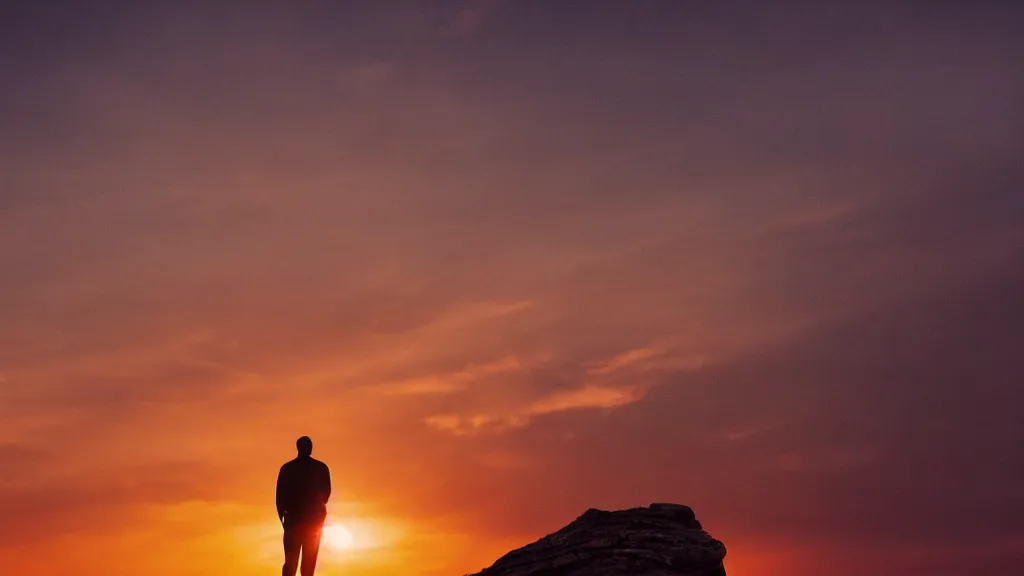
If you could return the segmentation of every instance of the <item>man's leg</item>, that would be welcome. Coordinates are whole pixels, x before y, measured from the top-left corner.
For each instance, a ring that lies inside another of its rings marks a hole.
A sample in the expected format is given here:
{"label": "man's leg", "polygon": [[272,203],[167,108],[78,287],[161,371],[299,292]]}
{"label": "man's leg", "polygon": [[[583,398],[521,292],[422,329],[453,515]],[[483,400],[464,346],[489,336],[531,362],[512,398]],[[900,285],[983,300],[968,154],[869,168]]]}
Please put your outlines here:
{"label": "man's leg", "polygon": [[301,570],[301,576],[313,576],[317,562],[318,552],[321,538],[322,526],[318,524],[303,528]]}
{"label": "man's leg", "polygon": [[285,527],[283,539],[285,558],[285,562],[282,568],[282,576],[295,576],[299,564],[300,550],[302,543],[302,532],[296,527]]}

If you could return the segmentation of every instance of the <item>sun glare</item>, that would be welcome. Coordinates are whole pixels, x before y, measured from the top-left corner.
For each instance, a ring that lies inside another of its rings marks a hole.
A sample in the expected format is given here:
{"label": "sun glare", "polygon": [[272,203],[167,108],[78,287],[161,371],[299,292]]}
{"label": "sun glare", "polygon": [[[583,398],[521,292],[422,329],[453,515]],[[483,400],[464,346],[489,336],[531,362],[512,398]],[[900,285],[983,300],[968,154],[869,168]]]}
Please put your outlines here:
{"label": "sun glare", "polygon": [[355,547],[355,543],[353,535],[344,525],[337,523],[331,523],[323,528],[322,535],[322,541],[334,550],[349,550]]}
{"label": "sun glare", "polygon": [[[337,565],[355,563],[362,565],[394,561],[387,552],[403,538],[404,524],[391,519],[366,517],[348,514],[343,517],[329,515],[322,529],[320,542],[321,558],[324,564]],[[269,566],[280,560],[282,531],[281,523],[261,523],[241,532],[238,536],[247,541],[257,539],[261,541],[259,546],[260,554]]]}

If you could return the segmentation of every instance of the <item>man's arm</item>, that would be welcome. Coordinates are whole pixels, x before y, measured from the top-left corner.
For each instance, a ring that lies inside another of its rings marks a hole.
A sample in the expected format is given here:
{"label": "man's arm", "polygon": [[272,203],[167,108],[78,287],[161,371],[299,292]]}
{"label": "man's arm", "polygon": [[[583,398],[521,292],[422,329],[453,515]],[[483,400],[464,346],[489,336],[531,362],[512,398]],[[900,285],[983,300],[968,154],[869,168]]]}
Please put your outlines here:
{"label": "man's arm", "polygon": [[325,504],[326,504],[330,497],[332,489],[331,483],[330,472],[328,467],[324,464],[323,477],[324,486],[323,491],[324,495],[323,499]]}
{"label": "man's arm", "polygon": [[276,501],[277,515],[282,524],[286,512],[285,493],[286,489],[285,484],[285,470],[282,466],[277,479],[276,492]]}

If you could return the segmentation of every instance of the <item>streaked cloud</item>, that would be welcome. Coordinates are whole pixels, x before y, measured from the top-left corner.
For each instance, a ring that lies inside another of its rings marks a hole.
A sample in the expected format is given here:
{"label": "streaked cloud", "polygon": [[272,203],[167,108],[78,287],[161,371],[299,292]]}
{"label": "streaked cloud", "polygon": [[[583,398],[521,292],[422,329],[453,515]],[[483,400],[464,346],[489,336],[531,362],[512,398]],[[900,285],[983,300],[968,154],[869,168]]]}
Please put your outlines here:
{"label": "streaked cloud", "polygon": [[529,423],[529,416],[518,414],[509,416],[482,414],[463,415],[459,414],[441,414],[429,416],[424,419],[424,423],[433,428],[459,436],[470,434],[486,432],[493,433],[521,427]]}
{"label": "streaked cloud", "polygon": [[590,385],[581,388],[553,393],[531,404],[525,413],[532,415],[540,415],[569,410],[586,409],[615,408],[634,402],[642,398],[642,393],[635,387],[615,387]]}
{"label": "streaked cloud", "polygon": [[616,356],[612,358],[605,363],[589,369],[588,374],[595,376],[599,376],[606,375],[619,369],[625,367],[647,360],[658,355],[661,351],[651,348],[640,348],[642,349],[631,350]]}
{"label": "streaked cloud", "polygon": [[519,371],[522,367],[518,359],[510,356],[480,365],[470,365],[461,370],[446,374],[408,379],[379,385],[381,392],[387,395],[451,394],[459,391],[472,384],[474,380],[496,374]]}

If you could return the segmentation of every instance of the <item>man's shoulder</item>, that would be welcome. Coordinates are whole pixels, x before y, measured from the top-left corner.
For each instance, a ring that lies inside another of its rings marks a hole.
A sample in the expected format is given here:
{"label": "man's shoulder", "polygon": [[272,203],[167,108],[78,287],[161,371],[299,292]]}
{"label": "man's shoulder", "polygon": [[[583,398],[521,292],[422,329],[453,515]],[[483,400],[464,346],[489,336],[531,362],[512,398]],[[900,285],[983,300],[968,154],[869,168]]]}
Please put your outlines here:
{"label": "man's shoulder", "polygon": [[319,469],[324,471],[328,471],[328,466],[323,462],[310,457],[298,458],[289,461],[283,464],[280,469],[281,473],[290,473],[294,471],[299,474],[306,473],[311,469]]}

